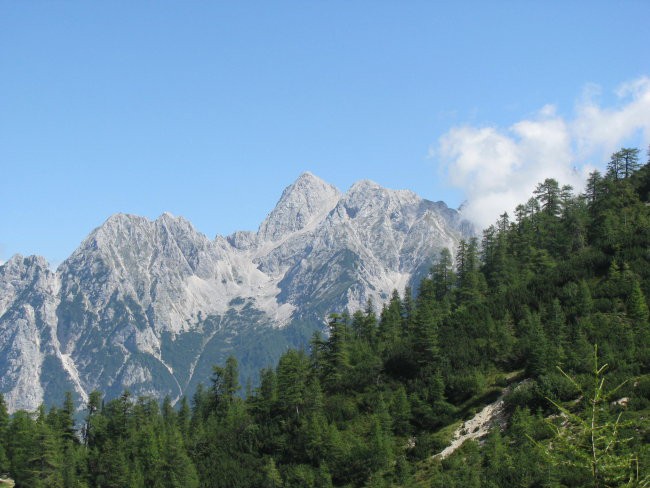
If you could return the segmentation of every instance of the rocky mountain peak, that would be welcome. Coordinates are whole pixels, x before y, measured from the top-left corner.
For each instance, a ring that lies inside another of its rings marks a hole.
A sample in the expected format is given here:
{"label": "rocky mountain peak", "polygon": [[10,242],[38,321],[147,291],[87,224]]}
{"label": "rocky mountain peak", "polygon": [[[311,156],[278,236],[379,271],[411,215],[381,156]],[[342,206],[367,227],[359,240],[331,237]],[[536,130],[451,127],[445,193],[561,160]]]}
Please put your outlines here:
{"label": "rocky mountain peak", "polygon": [[346,200],[371,200],[375,199],[392,200],[398,201],[402,203],[412,203],[423,199],[410,190],[395,190],[386,188],[371,180],[360,180],[352,185],[345,195]]}
{"label": "rocky mountain peak", "polygon": [[335,207],[340,197],[340,192],[333,186],[325,182],[311,173],[305,172],[292,184],[284,190],[275,208],[267,217],[260,226],[258,233],[259,238],[264,241],[275,241],[287,233],[296,232],[321,219]]}
{"label": "rocky mountain peak", "polygon": [[256,232],[236,232],[227,237],[207,238],[183,218],[165,212],[154,220],[124,213],[113,215],[89,234],[76,251],[54,273],[43,258],[16,256],[0,266],[0,387],[11,408],[35,408],[42,402],[59,402],[65,389],[76,392],[79,401],[89,392],[97,387],[112,397],[128,387],[134,394],[170,395],[173,399],[193,392],[198,382],[210,376],[211,368],[232,354],[239,358],[246,375],[254,376],[261,367],[269,366],[288,345],[299,346],[308,341],[312,331],[322,326],[327,313],[362,308],[370,297],[377,305],[388,298],[393,289],[401,290],[426,274],[442,247],[454,249],[466,230],[458,212],[404,190],[389,190],[370,180],[358,181],[344,194],[311,173],[305,173],[285,189],[278,202]]}
{"label": "rocky mountain peak", "polygon": [[369,190],[387,190],[381,186],[377,183],[372,180],[367,179],[363,179],[355,182],[350,188],[347,193],[350,194],[360,192],[365,192]]}
{"label": "rocky mountain peak", "polygon": [[401,220],[405,215],[409,221],[413,218],[424,200],[414,193],[407,190],[393,190],[385,188],[370,180],[362,180],[353,185],[340,200],[337,214],[352,219],[359,219],[367,221],[388,220]]}
{"label": "rocky mountain peak", "polygon": [[52,279],[54,273],[50,270],[48,262],[43,257],[34,255],[25,257],[18,253],[10,258],[7,262],[0,266],[0,317],[4,314],[11,302],[27,290],[39,290],[46,293],[53,290]]}
{"label": "rocky mountain peak", "polygon": [[165,226],[171,229],[177,229],[183,231],[196,232],[191,222],[181,216],[176,216],[168,212],[163,212],[153,223],[160,226]]}
{"label": "rocky mountain peak", "polygon": [[47,284],[55,274],[50,268],[46,259],[40,256],[34,255],[24,257],[20,254],[16,254],[0,267],[0,303],[7,293],[6,286],[18,290],[24,288],[41,288],[45,287],[47,292]]}
{"label": "rocky mountain peak", "polygon": [[0,266],[0,269],[4,269],[4,273],[10,273],[23,272],[28,269],[38,268],[43,269],[49,269],[49,265],[47,261],[44,257],[36,255],[26,256],[19,254],[15,254],[6,262]]}

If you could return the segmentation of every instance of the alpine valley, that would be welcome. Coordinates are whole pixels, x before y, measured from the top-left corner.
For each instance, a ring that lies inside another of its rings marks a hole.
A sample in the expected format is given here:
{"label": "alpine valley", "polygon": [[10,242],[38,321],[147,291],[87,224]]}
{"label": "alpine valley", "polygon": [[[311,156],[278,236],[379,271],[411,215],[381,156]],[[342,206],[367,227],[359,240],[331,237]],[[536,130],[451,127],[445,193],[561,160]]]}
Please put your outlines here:
{"label": "alpine valley", "polygon": [[154,221],[133,215],[115,214],[89,235],[74,253],[53,272],[42,257],[16,255],[0,267],[0,387],[10,411],[35,409],[41,404],[60,404],[67,390],[73,392],[77,402],[85,402],[92,390],[99,389],[111,398],[128,389],[135,395],[170,396],[174,401],[195,391],[199,382],[209,378],[213,367],[232,355],[238,359],[242,384],[255,381],[260,368],[274,364],[288,347],[303,347],[315,330],[322,329],[330,312],[363,309],[370,299],[376,306],[385,303],[393,290],[417,285],[444,247],[454,252],[460,240],[474,234],[472,226],[444,203],[425,200],[410,191],[386,189],[370,181],[357,182],[345,193],[307,172],[285,189],[278,203],[255,232],[239,232],[212,240],[196,230],[188,220],[165,213]]}

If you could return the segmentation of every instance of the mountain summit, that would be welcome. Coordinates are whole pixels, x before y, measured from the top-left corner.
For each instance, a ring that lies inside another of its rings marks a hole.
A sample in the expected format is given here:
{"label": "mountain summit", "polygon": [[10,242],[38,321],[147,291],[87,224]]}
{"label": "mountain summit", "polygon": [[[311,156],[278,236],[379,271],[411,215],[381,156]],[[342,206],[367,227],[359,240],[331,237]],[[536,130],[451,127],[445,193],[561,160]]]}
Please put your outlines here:
{"label": "mountain summit", "polygon": [[280,200],[255,232],[239,232],[210,239],[196,230],[188,220],[165,213],[155,220],[117,213],[88,235],[77,250],[53,272],[42,258],[15,256],[0,267],[0,388],[11,410],[36,408],[40,403],[60,403],[66,390],[74,392],[79,401],[85,400],[89,392],[97,388],[114,397],[127,387],[136,395],[147,394],[175,399],[193,392],[199,381],[210,377],[211,367],[232,354],[238,358],[243,379],[254,378],[259,368],[273,364],[286,347],[304,345],[313,331],[323,327],[327,313],[362,308],[370,298],[378,305],[387,299],[392,291],[416,283],[424,276],[442,248],[455,249],[460,239],[470,234],[471,226],[443,203],[425,200],[410,191],[386,189],[370,181],[357,182],[344,194],[311,173],[305,173],[283,191]]}
{"label": "mountain summit", "polygon": [[261,224],[258,233],[259,238],[264,241],[276,241],[291,233],[299,231],[307,227],[318,223],[334,208],[340,197],[340,193],[336,188],[310,173],[306,171],[295,182],[285,189],[279,201],[274,209]]}

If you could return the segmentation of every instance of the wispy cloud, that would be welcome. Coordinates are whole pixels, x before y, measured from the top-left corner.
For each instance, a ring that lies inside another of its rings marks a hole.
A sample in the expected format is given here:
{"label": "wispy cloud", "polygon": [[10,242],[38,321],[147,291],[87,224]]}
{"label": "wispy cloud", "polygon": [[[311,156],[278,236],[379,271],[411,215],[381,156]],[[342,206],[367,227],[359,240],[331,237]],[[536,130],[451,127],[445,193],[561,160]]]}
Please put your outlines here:
{"label": "wispy cloud", "polygon": [[620,86],[616,93],[619,104],[615,107],[604,107],[596,100],[600,89],[594,85],[587,86],[576,105],[574,118],[568,120],[558,114],[552,105],[542,107],[534,117],[517,122],[508,128],[463,126],[453,128],[443,135],[431,152],[439,161],[451,184],[464,190],[467,201],[464,212],[466,216],[481,226],[488,226],[504,211],[511,212],[517,204],[527,201],[537,183],[549,177],[555,178],[562,184],[569,184],[580,191],[588,173],[596,167],[602,167],[611,153],[635,136],[640,136],[645,148],[650,140],[650,78],[644,77]]}

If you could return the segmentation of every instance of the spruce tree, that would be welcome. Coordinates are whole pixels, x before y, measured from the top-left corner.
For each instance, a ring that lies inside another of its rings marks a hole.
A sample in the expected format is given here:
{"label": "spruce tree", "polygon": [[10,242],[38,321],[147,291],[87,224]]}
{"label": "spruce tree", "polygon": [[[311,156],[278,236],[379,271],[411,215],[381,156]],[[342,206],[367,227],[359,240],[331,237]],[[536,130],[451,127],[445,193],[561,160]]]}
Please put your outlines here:
{"label": "spruce tree", "polygon": [[94,389],[89,395],[86,407],[87,412],[85,425],[83,429],[83,441],[86,446],[93,444],[93,436],[94,436],[92,419],[100,410],[102,403],[102,393]]}
{"label": "spruce tree", "polygon": [[183,396],[180,401],[180,407],[178,411],[177,418],[178,429],[183,439],[188,440],[189,436],[189,432],[191,419],[191,412],[188,401],[186,396]]}
{"label": "spruce tree", "polygon": [[212,387],[213,402],[215,410],[222,415],[226,412],[228,407],[232,402],[237,392],[241,389],[238,378],[239,374],[237,361],[233,356],[229,356],[226,361],[224,367],[218,366],[213,366]]}
{"label": "spruce tree", "polygon": [[432,284],[435,296],[438,301],[442,301],[445,297],[449,296],[456,281],[456,277],[453,268],[453,260],[449,249],[443,248],[437,261],[433,266],[431,274]]}
{"label": "spruce tree", "polygon": [[300,417],[302,408],[306,401],[306,384],[308,369],[308,361],[304,353],[292,349],[288,351],[280,358],[277,368],[277,395],[278,403],[288,417]]}
{"label": "spruce tree", "polygon": [[597,170],[595,170],[590,173],[586,184],[585,195],[590,205],[594,205],[600,197],[602,192],[604,191],[602,187],[602,178],[601,173]]}
{"label": "spruce tree", "polygon": [[548,216],[554,216],[559,215],[561,199],[561,192],[558,181],[552,178],[548,178],[542,183],[538,184],[534,192],[535,198],[541,206],[541,208]]}
{"label": "spruce tree", "polygon": [[63,479],[61,471],[61,467],[63,462],[63,446],[61,440],[48,424],[46,420],[45,408],[42,404],[38,411],[38,416],[36,421],[34,443],[28,459],[28,468],[31,473],[31,484],[36,488],[63,488]]}
{"label": "spruce tree", "polygon": [[640,478],[637,455],[626,446],[631,439],[623,437],[624,423],[621,412],[617,416],[612,410],[612,399],[621,385],[611,388],[606,388],[606,376],[607,364],[600,364],[597,347],[594,347],[591,379],[585,386],[561,370],[562,374],[573,384],[579,394],[579,401],[567,405],[551,400],[552,405],[563,415],[549,418],[548,425],[554,430],[554,436],[546,446],[546,454],[553,465],[563,468],[560,474],[570,486],[592,486],[596,488],[612,486],[642,486],[650,481],[650,477]]}
{"label": "spruce tree", "polygon": [[402,302],[397,290],[393,290],[391,298],[388,305],[384,305],[381,313],[378,331],[378,335],[380,343],[380,349],[388,354],[399,344],[402,333]]}
{"label": "spruce tree", "polygon": [[[349,344],[350,337],[346,315],[332,314],[328,323],[329,329],[329,336],[327,343],[325,354],[325,371],[324,384],[331,389],[335,387],[340,388],[344,387],[344,380],[346,379],[350,369]],[[398,328],[398,325],[393,326]]]}
{"label": "spruce tree", "polygon": [[67,391],[65,395],[63,407],[58,412],[58,422],[60,431],[63,438],[66,442],[78,443],[78,438],[76,434],[75,421],[74,417],[75,415],[75,409],[73,397],[71,392]]}
{"label": "spruce tree", "polygon": [[35,422],[30,414],[24,410],[20,410],[14,413],[8,426],[6,433],[6,450],[10,463],[10,467],[9,471],[15,481],[18,485],[27,487],[36,486],[38,482],[37,474],[34,468],[35,457],[37,454],[38,430]]}
{"label": "spruce tree", "polygon": [[630,177],[634,172],[638,170],[640,166],[639,159],[639,148],[623,148],[620,150],[622,162],[623,176],[625,178]]}
{"label": "spruce tree", "polygon": [[7,472],[9,469],[9,460],[7,456],[6,447],[8,441],[6,432],[9,424],[9,416],[5,400],[3,394],[0,392],[0,474]]}

